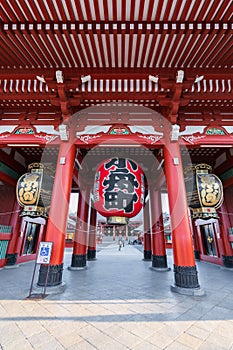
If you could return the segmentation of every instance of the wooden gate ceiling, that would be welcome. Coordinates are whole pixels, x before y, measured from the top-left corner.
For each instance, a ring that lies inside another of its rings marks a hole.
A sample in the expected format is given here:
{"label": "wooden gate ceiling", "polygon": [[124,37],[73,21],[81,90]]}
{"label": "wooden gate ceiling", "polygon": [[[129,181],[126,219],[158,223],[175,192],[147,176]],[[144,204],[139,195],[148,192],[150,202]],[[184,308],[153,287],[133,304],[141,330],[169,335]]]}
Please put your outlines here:
{"label": "wooden gate ceiling", "polygon": [[[51,124],[57,125],[74,113],[97,104],[117,102],[123,104],[129,102],[148,107],[161,113],[172,121],[180,124],[182,129],[186,125],[208,125],[215,122],[221,125],[233,125],[232,103],[233,99],[232,50],[232,2],[228,0],[146,0],[79,0],[33,0],[2,0],[1,8],[0,63],[1,67],[0,76],[0,125]],[[179,84],[176,80],[178,71],[184,71],[184,76]],[[82,78],[91,75],[91,80],[82,83]],[[62,77],[56,77],[56,71],[62,71]],[[45,82],[37,80],[38,75]]]}

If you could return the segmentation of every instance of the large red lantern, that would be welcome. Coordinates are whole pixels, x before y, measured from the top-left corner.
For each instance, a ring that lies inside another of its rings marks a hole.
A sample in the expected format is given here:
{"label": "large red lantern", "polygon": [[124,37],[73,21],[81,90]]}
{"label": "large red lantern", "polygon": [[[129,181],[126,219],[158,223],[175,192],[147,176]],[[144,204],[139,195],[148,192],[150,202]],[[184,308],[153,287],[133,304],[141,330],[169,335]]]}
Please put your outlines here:
{"label": "large red lantern", "polygon": [[144,177],[143,171],[137,163],[127,158],[111,158],[113,159],[108,159],[101,163],[97,169],[95,177],[95,181],[93,195],[94,206],[99,213],[107,218],[108,224],[126,224],[129,218],[133,217],[139,213],[143,205],[145,192]]}

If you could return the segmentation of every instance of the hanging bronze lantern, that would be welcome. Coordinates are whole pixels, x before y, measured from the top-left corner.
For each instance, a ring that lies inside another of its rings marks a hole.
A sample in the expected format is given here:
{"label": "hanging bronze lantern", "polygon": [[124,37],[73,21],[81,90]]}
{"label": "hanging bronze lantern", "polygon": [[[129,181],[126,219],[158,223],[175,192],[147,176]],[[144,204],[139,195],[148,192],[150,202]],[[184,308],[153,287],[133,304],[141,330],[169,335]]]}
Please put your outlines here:
{"label": "hanging bronze lantern", "polygon": [[216,175],[209,173],[212,171],[212,167],[204,163],[199,164],[185,168],[185,179],[187,195],[188,204],[190,208],[192,218],[200,218],[205,219],[214,218],[218,218],[218,213],[217,215],[216,209],[221,206],[223,199],[223,189],[221,181]]}
{"label": "hanging bronze lantern", "polygon": [[96,172],[93,193],[94,206],[99,213],[107,218],[108,224],[127,224],[130,217],[131,218],[138,214],[143,205],[145,192],[144,175],[142,170],[136,162],[126,158],[114,158],[112,159],[108,159],[101,163]]}
{"label": "hanging bronze lantern", "polygon": [[50,204],[53,182],[53,178],[51,175],[51,169],[43,164],[39,163],[33,163],[28,166],[29,172],[21,176],[18,180],[16,187],[16,194],[19,205],[23,207],[21,214],[21,216],[42,217],[48,217],[48,212]]}

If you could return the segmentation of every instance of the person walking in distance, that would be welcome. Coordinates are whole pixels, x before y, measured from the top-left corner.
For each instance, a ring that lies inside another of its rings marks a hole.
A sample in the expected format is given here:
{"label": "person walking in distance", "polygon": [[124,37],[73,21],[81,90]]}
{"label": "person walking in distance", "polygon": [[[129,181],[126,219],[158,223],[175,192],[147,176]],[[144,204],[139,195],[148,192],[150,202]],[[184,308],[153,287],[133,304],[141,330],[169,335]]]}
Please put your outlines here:
{"label": "person walking in distance", "polygon": [[122,245],[122,240],[120,238],[118,241],[119,249],[120,252]]}

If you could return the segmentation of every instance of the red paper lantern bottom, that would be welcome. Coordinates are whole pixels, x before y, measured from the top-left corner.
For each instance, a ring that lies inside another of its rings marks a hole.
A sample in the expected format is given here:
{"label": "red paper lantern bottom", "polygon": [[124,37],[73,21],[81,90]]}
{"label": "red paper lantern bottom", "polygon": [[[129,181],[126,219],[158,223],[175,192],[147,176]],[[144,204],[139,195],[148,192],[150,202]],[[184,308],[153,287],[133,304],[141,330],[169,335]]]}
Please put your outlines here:
{"label": "red paper lantern bottom", "polygon": [[109,216],[111,217],[107,217],[107,224],[112,225],[127,225],[129,221],[129,218],[121,216]]}

